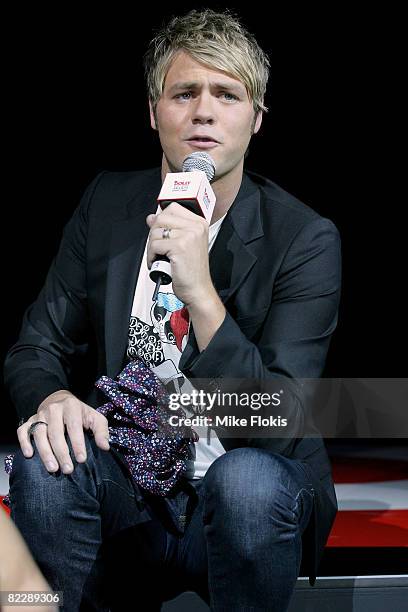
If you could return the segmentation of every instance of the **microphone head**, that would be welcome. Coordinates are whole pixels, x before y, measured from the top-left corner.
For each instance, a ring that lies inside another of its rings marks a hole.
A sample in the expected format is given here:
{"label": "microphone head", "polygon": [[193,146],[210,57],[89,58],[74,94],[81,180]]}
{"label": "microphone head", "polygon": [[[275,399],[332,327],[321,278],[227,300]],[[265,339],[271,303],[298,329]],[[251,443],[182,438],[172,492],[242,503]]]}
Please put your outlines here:
{"label": "microphone head", "polygon": [[199,170],[204,172],[209,182],[214,178],[216,166],[214,161],[210,155],[204,152],[199,151],[195,151],[190,154],[184,159],[182,167],[182,172],[190,172],[195,170]]}

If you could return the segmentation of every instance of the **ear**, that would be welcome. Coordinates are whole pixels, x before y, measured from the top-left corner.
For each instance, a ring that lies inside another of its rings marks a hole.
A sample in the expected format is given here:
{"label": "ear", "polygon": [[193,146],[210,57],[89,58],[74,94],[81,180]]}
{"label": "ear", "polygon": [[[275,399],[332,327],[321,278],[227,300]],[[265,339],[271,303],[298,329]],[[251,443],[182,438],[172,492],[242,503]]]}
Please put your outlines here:
{"label": "ear", "polygon": [[253,134],[256,134],[259,130],[261,126],[262,123],[263,113],[262,111],[259,111],[256,117],[254,124]]}
{"label": "ear", "polygon": [[159,128],[157,128],[155,115],[151,101],[149,101],[150,120],[151,126],[153,130],[157,130]]}

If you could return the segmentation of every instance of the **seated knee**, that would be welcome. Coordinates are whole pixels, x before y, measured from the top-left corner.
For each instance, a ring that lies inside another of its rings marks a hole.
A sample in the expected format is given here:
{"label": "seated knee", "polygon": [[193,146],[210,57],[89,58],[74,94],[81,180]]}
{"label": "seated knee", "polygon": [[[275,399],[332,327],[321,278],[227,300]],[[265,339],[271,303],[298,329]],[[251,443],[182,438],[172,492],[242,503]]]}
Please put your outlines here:
{"label": "seated knee", "polygon": [[[18,448],[13,455],[12,469],[10,475],[10,485],[15,478],[22,478],[26,482],[40,483],[50,476],[63,474],[59,466],[58,470],[49,471],[44,464],[43,459],[40,455],[34,438],[32,438],[31,443],[34,451],[32,457],[25,457],[22,452],[21,448]],[[87,456],[87,462],[94,452],[94,440],[85,432],[84,436]],[[70,456],[76,470],[81,464],[76,462],[72,444],[66,432],[65,438]],[[58,466],[58,460],[55,455]]]}
{"label": "seated knee", "polygon": [[261,449],[245,447],[229,451],[215,460],[206,473],[205,478],[207,497],[215,501],[218,508],[243,520],[247,517],[252,521],[257,517],[264,518],[266,513],[270,516],[279,512],[291,517],[291,509],[294,504],[294,499],[289,490],[288,481],[291,477],[284,462],[280,456]]}

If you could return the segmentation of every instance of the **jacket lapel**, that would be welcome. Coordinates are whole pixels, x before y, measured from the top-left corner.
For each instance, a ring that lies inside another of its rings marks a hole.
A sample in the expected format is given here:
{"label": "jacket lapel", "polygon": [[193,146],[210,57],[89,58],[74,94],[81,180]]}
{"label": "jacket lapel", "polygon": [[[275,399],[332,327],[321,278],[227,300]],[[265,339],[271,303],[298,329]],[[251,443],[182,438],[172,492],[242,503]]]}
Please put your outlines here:
{"label": "jacket lapel", "polygon": [[263,236],[260,206],[260,191],[245,174],[244,174],[240,190],[221,227],[213,248],[210,253],[210,269],[212,281],[224,305],[240,286],[257,260],[256,256],[250,244],[255,240]]}
{"label": "jacket lapel", "polygon": [[150,189],[134,197],[129,203],[127,209],[127,215],[123,218],[113,222],[111,230],[111,238],[107,276],[105,310],[105,338],[107,375],[114,378],[122,368],[127,346],[130,318],[136,284],[140,267],[149,230],[145,220],[147,215],[156,212],[157,206],[157,197],[161,184],[159,172],[157,180],[153,181]]}
{"label": "jacket lapel", "polygon": [[[261,196],[259,188],[244,174],[240,189],[235,200],[222,224],[209,257],[211,278],[219,296],[224,305],[228,308],[228,302],[243,282],[257,260],[255,245],[257,240],[263,236],[261,216]],[[191,325],[188,341],[181,357],[179,366],[182,370],[198,350],[193,329]]]}

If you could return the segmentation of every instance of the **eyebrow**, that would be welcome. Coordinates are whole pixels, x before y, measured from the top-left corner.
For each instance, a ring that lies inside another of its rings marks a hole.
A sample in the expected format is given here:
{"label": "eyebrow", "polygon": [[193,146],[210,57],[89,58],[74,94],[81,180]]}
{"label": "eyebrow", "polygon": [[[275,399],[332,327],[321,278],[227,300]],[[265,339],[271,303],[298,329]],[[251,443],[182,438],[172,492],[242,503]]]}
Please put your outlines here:
{"label": "eyebrow", "polygon": [[[243,94],[246,90],[244,85],[238,84],[233,84],[225,82],[211,82],[211,88],[231,91]],[[174,91],[188,89],[196,89],[200,87],[200,83],[191,81],[189,82],[178,82],[173,85],[168,89],[169,93],[173,93]]]}

